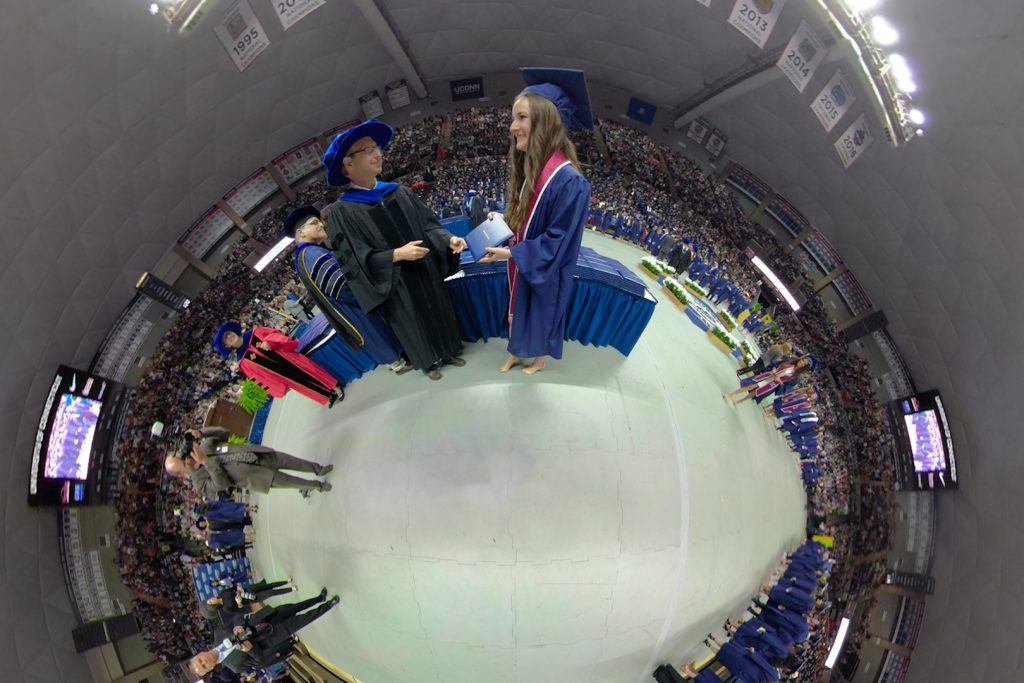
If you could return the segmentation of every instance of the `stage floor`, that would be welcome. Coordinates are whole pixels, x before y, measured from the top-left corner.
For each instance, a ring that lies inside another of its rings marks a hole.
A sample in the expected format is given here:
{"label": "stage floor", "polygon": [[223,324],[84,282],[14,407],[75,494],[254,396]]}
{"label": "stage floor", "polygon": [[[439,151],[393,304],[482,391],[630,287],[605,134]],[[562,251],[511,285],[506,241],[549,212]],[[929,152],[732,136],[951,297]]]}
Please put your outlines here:
{"label": "stage floor", "polygon": [[[334,464],[333,491],[303,499],[292,490],[259,497],[253,565],[267,578],[294,577],[306,598],[325,586],[342,597],[340,606],[302,632],[303,641],[364,683],[643,683],[658,663],[683,661],[705,636],[744,606],[785,551],[803,540],[805,496],[792,452],[753,403],[733,408],[721,396],[736,387],[735,362],[722,354],[650,283],[659,304],[645,333],[628,359],[612,349],[566,344],[564,358],[536,376],[496,372],[506,355],[502,339],[467,346],[464,368],[446,368],[439,383],[412,372],[398,378],[382,368],[349,386],[347,399],[330,411],[294,393],[273,404],[263,442],[300,456]],[[588,230],[583,243],[639,271],[640,250]]]}

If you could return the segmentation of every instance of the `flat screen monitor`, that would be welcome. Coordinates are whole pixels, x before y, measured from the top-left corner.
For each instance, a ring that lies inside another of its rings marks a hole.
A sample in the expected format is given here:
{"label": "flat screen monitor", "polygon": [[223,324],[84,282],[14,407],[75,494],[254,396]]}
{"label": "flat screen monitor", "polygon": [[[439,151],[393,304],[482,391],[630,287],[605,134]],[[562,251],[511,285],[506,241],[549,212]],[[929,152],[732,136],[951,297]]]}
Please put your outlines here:
{"label": "flat screen monitor", "polygon": [[958,488],[955,454],[944,406],[938,392],[933,390],[900,399],[889,404],[897,439],[897,477],[902,488],[916,490],[949,489]]}
{"label": "flat screen monitor", "polygon": [[100,481],[102,465],[108,452],[114,412],[123,389],[119,383],[89,373],[60,365],[48,392],[38,425],[30,473],[29,503],[35,505],[82,505],[90,502],[94,482]]}

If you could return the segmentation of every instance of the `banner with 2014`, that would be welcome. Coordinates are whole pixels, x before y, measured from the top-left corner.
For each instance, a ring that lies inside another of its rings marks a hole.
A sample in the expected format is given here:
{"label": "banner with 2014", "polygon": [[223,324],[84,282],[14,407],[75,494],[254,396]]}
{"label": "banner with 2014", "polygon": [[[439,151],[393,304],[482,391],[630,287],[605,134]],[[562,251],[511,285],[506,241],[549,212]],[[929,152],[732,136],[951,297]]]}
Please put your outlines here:
{"label": "banner with 2014", "polygon": [[802,20],[799,26],[780,56],[777,65],[801,93],[802,93],[827,54],[827,48],[807,22]]}

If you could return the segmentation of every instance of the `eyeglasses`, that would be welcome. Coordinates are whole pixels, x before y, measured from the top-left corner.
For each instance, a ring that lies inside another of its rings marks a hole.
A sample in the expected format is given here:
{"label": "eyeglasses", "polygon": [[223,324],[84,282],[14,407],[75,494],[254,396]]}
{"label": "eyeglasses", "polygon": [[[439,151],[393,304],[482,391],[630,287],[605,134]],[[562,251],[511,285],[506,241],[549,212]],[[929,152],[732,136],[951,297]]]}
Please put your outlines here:
{"label": "eyeglasses", "polygon": [[350,157],[354,157],[360,154],[366,154],[367,156],[371,156],[375,153],[382,151],[380,147],[375,145],[358,150],[353,151],[346,155],[346,158]]}

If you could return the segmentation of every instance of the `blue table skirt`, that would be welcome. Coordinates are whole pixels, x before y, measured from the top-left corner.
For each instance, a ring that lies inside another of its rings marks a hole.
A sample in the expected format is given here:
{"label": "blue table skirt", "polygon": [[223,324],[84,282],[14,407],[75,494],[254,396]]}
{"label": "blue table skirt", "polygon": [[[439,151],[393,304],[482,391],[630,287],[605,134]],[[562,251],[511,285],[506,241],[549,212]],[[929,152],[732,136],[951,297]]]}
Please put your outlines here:
{"label": "blue table skirt", "polygon": [[[653,314],[656,301],[622,291],[608,284],[577,278],[572,300],[569,306],[565,340],[597,346],[611,346],[624,355],[629,355]],[[455,278],[447,282],[464,340],[470,342],[508,336],[507,313],[509,296],[507,274],[503,271]]]}
{"label": "blue table skirt", "polygon": [[443,219],[439,221],[445,229],[449,231],[453,236],[464,237],[472,230],[471,219],[467,216],[456,216]]}

